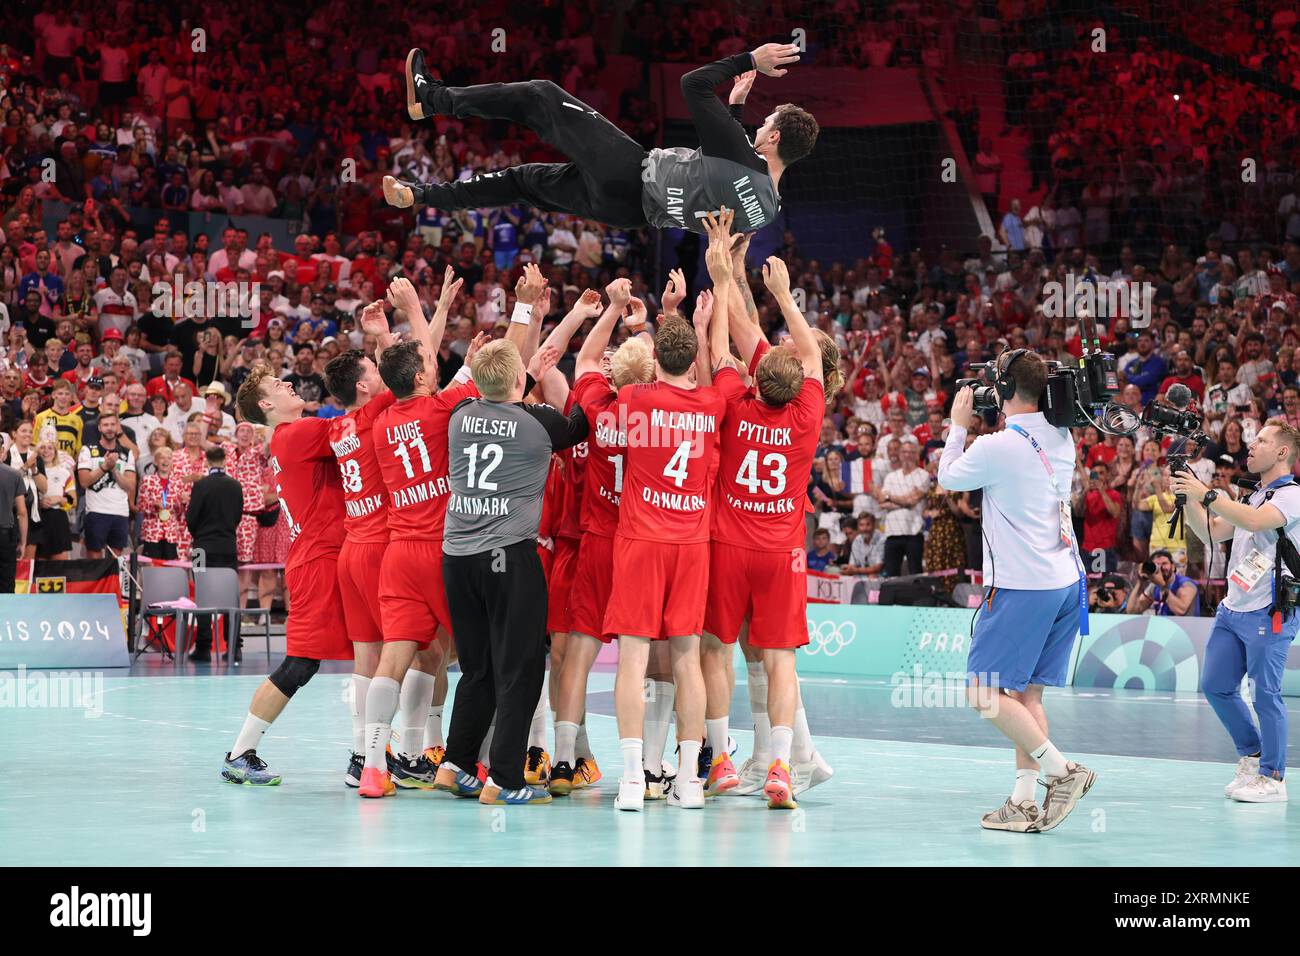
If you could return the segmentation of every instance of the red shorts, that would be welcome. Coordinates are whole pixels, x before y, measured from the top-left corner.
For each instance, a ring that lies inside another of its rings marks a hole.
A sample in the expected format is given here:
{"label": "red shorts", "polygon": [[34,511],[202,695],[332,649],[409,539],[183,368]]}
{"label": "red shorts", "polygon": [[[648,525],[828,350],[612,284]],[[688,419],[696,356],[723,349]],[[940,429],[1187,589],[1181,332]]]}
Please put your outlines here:
{"label": "red shorts", "polygon": [[436,629],[441,626],[451,633],[451,621],[444,584],[442,566],[443,550],[442,539],[434,541],[392,540],[385,550],[379,578],[379,601],[383,624],[383,641],[414,641],[422,651],[434,640]]}
{"label": "red shorts", "polygon": [[342,545],[338,562],[338,578],[348,636],[353,642],[374,643],[382,641],[382,629],[380,621],[379,588],[381,563],[389,542],[355,543],[349,540]]}
{"label": "red shorts", "polygon": [[319,660],[349,660],[353,658],[352,646],[347,633],[343,606],[338,584],[336,557],[327,557],[305,562],[285,571],[285,586],[289,595],[290,609],[286,623],[286,654],[290,656]]}
{"label": "red shorts", "polygon": [[715,542],[711,545],[708,605],[704,630],[727,644],[734,644],[745,617],[750,617],[749,642],[757,648],[798,648],[809,643],[806,613],[807,587],[803,550],[770,551],[748,549],[733,545]]}
{"label": "red shorts", "polygon": [[613,537],[586,532],[582,537],[569,596],[569,627],[571,632],[597,638],[603,642],[610,643],[616,635],[606,631],[603,626],[605,611],[609,606],[612,587],[614,558]]}
{"label": "red shorts", "polygon": [[578,557],[580,538],[556,536],[554,540],[554,557],[547,575],[548,597],[547,633],[568,633],[571,627],[570,601]]}
{"label": "red shorts", "polygon": [[708,582],[709,542],[676,544],[628,539],[620,535],[614,538],[613,584],[609,604],[604,617],[603,631],[614,634],[659,639],[700,634],[703,628]]}

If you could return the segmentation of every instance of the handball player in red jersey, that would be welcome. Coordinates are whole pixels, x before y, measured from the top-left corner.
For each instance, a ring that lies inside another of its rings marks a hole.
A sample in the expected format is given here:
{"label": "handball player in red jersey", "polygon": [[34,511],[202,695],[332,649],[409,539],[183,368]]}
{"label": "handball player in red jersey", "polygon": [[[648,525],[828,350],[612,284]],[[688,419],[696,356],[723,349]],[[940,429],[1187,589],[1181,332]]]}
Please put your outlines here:
{"label": "handball player in red jersey", "polygon": [[[622,387],[612,411],[626,426],[627,461],[614,546],[613,587],[602,630],[619,636],[619,659],[614,696],[624,763],[616,806],[623,810],[641,810],[645,795],[644,758],[644,683],[652,641],[668,640],[676,686],[679,767],[669,803],[684,808],[704,807],[704,782],[696,773],[704,728],[705,693],[700,666],[699,639],[703,627],[708,579],[709,510],[719,431],[726,404],[713,387],[697,387],[691,373],[701,346],[694,328],[681,318],[663,321],[655,337],[656,382]],[[728,282],[722,289],[712,308],[725,308],[730,291]],[[729,228],[732,213],[723,211],[723,220]]]}
{"label": "handball player in red jersey", "polygon": [[[763,649],[749,642],[749,617],[740,626],[740,643],[747,667],[746,687],[754,723],[754,749],[739,770],[740,784],[726,793],[744,796],[764,790],[771,761],[771,720],[768,711],[769,681],[763,661]],[[728,333],[753,381],[762,361],[773,349],[764,338],[745,269],[748,235],[732,249],[732,273],[738,295],[732,296],[728,319]],[[734,685],[731,651],[721,655],[726,674],[719,680],[718,656],[721,646],[708,625],[701,646],[707,693],[706,726],[715,738],[726,739],[725,719],[731,708]],[[831,778],[833,770],[814,746],[796,680],[793,753],[794,796]],[[820,353],[823,383],[827,404],[840,391],[845,381],[839,349],[833,340],[818,329],[811,330]],[[792,351],[796,344],[791,337],[783,346]],[[751,386],[748,394],[758,398],[758,390]],[[716,548],[717,514],[715,510],[714,539]],[[803,511],[811,510],[805,502]],[[705,746],[706,755],[713,749]],[[714,595],[710,593],[711,610]]]}
{"label": "handball player in red jersey", "polygon": [[271,428],[270,460],[281,505],[290,527],[290,546],[283,576],[291,601],[286,627],[286,657],[255,693],[236,743],[225,759],[222,776],[230,782],[253,786],[278,785],[282,777],[270,771],[256,752],[261,737],[296,692],[314,676],[322,660],[348,660],[354,656],[345,625],[337,577],[337,561],[344,535],[344,498],[337,465],[330,444],[330,420],[301,416],[305,403],[286,380],[279,379],[269,365],[255,365],[238,391],[236,402],[242,419]]}
{"label": "handball player in red jersey", "polygon": [[[797,687],[795,651],[807,643],[805,525],[806,477],[811,471],[825,404],[821,356],[816,337],[790,295],[788,271],[780,258],[768,258],[763,279],[779,305],[795,347],[770,350],[754,370],[757,395],[753,395],[734,366],[718,367],[713,384],[728,403],[720,439],[720,460],[712,535],[709,594],[703,662],[706,683],[726,688],[725,705],[716,718],[706,718],[708,744],[716,753],[705,790],[717,792],[740,783],[726,750],[727,717],[730,701],[727,660],[748,616],[750,644],[762,649],[767,677],[772,756],[764,788],[771,808],[795,808],[790,766]],[[713,315],[713,362],[720,366],[730,358],[727,312]],[[717,286],[731,283],[731,263],[724,247],[711,247],[706,261]]]}

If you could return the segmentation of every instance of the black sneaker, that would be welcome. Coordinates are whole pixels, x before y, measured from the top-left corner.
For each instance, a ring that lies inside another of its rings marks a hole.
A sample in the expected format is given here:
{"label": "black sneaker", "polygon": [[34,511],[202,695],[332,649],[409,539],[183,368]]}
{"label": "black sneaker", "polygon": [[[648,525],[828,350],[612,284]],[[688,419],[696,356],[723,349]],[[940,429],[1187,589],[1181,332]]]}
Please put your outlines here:
{"label": "black sneaker", "polygon": [[645,784],[644,800],[661,800],[666,799],[671,791],[671,786],[662,774],[657,775],[648,770],[644,770]]}
{"label": "black sneaker", "polygon": [[423,53],[419,48],[414,48],[408,52],[405,70],[407,105],[408,114],[412,120],[421,120],[430,118],[435,115],[450,113],[449,104],[441,102],[437,94],[444,88],[442,83],[429,73]]}
{"label": "black sneaker", "polygon": [[353,751],[350,756],[349,764],[345,776],[345,784],[350,787],[357,789],[360,785],[362,771],[364,767],[364,755]]}
{"label": "black sneaker", "polygon": [[407,789],[433,790],[437,769],[422,753],[418,758],[408,758],[404,756],[392,758],[389,764],[391,779],[398,788]]}
{"label": "black sneaker", "polygon": [[698,760],[697,773],[698,778],[702,780],[707,780],[711,771],[713,758],[713,752],[710,746],[703,745],[700,751]]}
{"label": "black sneaker", "polygon": [[189,661],[197,663],[211,663],[211,653],[209,647],[202,647],[196,646],[188,655]]}
{"label": "black sneaker", "polygon": [[574,788],[575,770],[568,762],[561,762],[554,765],[551,770],[548,787],[550,793],[557,796],[568,795]]}

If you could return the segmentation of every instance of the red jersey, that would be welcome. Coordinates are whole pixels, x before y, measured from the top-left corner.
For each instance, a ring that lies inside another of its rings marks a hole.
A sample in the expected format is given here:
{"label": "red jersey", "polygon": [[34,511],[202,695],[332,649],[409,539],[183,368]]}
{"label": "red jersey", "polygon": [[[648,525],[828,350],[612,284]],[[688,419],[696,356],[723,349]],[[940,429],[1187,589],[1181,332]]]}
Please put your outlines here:
{"label": "red jersey", "polygon": [[[559,506],[559,521],[555,531],[558,537],[580,538],[582,532],[581,519],[583,492],[589,456],[589,443],[585,440],[560,454],[563,462],[562,501]],[[566,415],[571,412],[576,399],[571,389],[564,411]]]}
{"label": "red jersey", "polygon": [[383,543],[388,541],[388,522],[385,487],[375,450],[373,427],[376,417],[395,402],[391,391],[384,391],[357,410],[341,417],[330,419],[330,444],[335,456],[341,476],[345,505],[344,527],[347,537],[355,543]]}
{"label": "red jersey", "polygon": [[450,486],[449,478],[448,423],[452,409],[464,399],[478,396],[478,389],[470,382],[456,385],[434,395],[397,400],[377,417],[372,428],[374,448],[388,496],[388,526],[391,540],[441,541]]}
{"label": "red jersey", "polygon": [[819,438],[824,406],[824,387],[816,379],[806,378],[797,396],[783,407],[774,407],[752,394],[734,368],[723,368],[716,373],[714,388],[726,398],[726,412],[721,429],[718,482],[713,529],[713,540],[753,549],[783,551],[803,547],[807,486]]}
{"label": "red jersey", "polygon": [[330,424],[328,419],[309,417],[275,427],[270,444],[270,464],[275,476],[276,490],[289,527],[290,543],[285,567],[286,572],[313,560],[336,557],[344,538],[344,498],[338,470],[329,442]]}
{"label": "red jersey", "polygon": [[716,466],[718,438],[727,403],[714,387],[687,389],[659,381],[650,384],[625,386],[619,393],[614,411],[626,423],[627,449],[626,493],[620,500],[618,532],[630,539],[679,544],[709,540],[709,508],[713,472]]}
{"label": "red jersey", "polygon": [[619,521],[619,502],[622,491],[627,449],[626,433],[617,415],[617,396],[600,372],[587,372],[576,381],[571,393],[584,410],[589,426],[588,451],[581,504],[580,525],[582,532],[612,537],[617,529]]}

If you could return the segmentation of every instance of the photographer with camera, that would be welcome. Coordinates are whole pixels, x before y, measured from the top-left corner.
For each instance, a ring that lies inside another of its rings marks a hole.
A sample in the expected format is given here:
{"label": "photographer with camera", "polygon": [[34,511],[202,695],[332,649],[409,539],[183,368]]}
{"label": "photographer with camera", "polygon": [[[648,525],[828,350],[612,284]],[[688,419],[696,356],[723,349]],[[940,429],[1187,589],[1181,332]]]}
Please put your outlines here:
{"label": "photographer with camera", "polygon": [[1199,587],[1195,581],[1177,572],[1172,554],[1167,550],[1161,549],[1152,553],[1150,559],[1142,564],[1140,574],[1141,589],[1133,595],[1129,609],[1131,614],[1144,614],[1150,609],[1156,616],[1200,616],[1200,600]]}
{"label": "photographer with camera", "polygon": [[[1086,626],[1087,589],[1075,542],[1069,505],[1076,452],[1068,429],[1051,425],[1038,407],[1049,377],[1044,359],[1025,349],[1003,352],[996,364],[996,384],[980,389],[979,406],[1001,406],[1007,429],[979,437],[965,450],[965,439],[978,396],[968,384],[958,391],[951,411],[952,423],[939,465],[938,482],[953,493],[982,488],[982,524],[985,540],[983,568],[987,590],[971,640],[968,658],[968,698],[973,707],[1016,745],[1016,778],[1013,792],[1000,808],[982,817],[983,828],[1036,833],[1058,827],[1095,780],[1095,773],[1065,758],[1047,737],[1047,720],[1042,700],[1043,686],[1064,686],[1075,635]],[[1040,767],[1048,790],[1041,810],[1035,799]]]}
{"label": "photographer with camera", "polygon": [[1092,594],[1089,608],[1090,612],[1107,613],[1126,613],[1130,593],[1129,582],[1123,575],[1112,573],[1104,576]]}
{"label": "photographer with camera", "polygon": [[[1300,432],[1281,419],[1270,419],[1249,446],[1247,469],[1260,476],[1259,487],[1240,503],[1206,486],[1187,470],[1170,475],[1170,488],[1187,496],[1187,525],[1206,542],[1232,540],[1226,597],[1218,608],[1203,665],[1202,689],[1233,741],[1240,759],[1233,779],[1224,791],[1236,801],[1256,803],[1286,802],[1285,771],[1287,741],[1287,711],[1280,692],[1288,651],[1300,625],[1300,616],[1294,612],[1300,600],[1300,489],[1291,474],[1300,450]],[[1240,692],[1241,678],[1251,677],[1258,731]]]}

